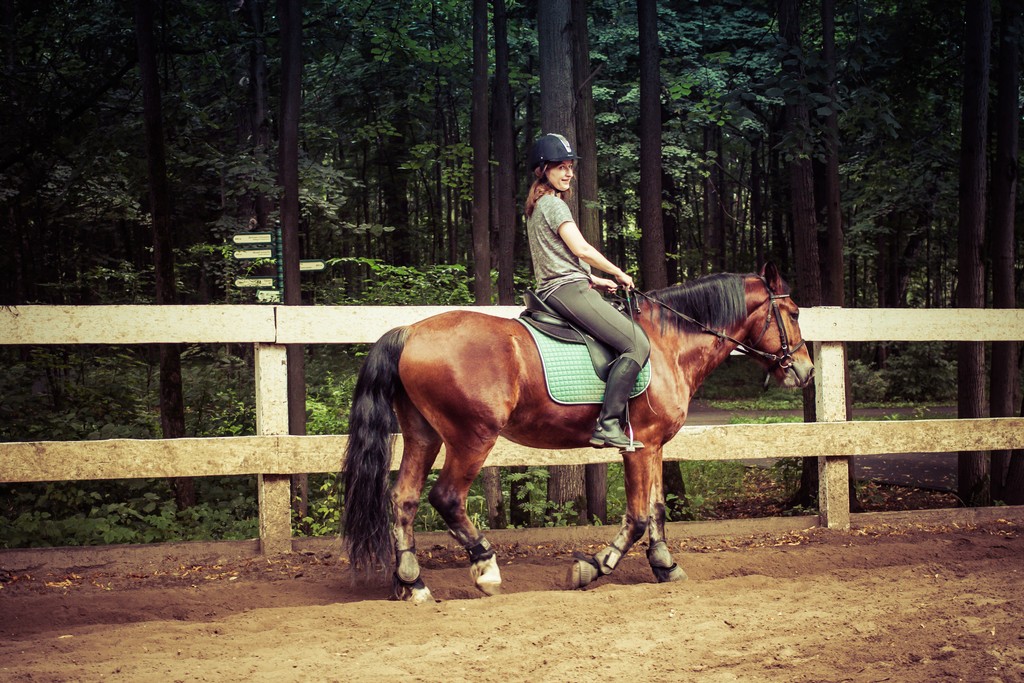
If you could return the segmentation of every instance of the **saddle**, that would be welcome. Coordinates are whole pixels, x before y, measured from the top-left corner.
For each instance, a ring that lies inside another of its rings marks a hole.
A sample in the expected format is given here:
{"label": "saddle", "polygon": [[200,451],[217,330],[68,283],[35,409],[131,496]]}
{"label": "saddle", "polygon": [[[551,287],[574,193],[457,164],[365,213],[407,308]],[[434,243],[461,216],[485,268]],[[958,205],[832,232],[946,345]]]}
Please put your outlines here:
{"label": "saddle", "polygon": [[545,335],[564,342],[579,344],[585,344],[588,351],[596,373],[602,382],[606,383],[611,363],[620,355],[615,351],[589,334],[579,330],[542,300],[535,292],[529,290],[524,293],[524,301],[526,308],[520,315],[520,321]]}

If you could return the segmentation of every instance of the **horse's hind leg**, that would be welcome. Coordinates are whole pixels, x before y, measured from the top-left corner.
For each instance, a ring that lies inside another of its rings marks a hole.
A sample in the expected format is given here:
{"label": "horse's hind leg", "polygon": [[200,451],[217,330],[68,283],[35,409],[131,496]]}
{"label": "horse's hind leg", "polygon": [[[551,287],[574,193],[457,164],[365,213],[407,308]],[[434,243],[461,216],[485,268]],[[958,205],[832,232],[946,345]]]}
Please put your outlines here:
{"label": "horse's hind leg", "polygon": [[446,444],[446,455],[445,462],[437,481],[429,494],[429,500],[445,521],[452,534],[467,551],[471,562],[471,575],[477,588],[487,595],[493,595],[500,592],[501,577],[494,551],[485,537],[476,528],[467,515],[466,504],[469,489],[496,440],[496,436],[489,439],[472,439],[472,445],[462,444]]}
{"label": "horse's hind leg", "polygon": [[394,593],[396,598],[418,603],[429,601],[433,597],[420,576],[420,566],[417,559],[413,526],[418,509],[422,490],[431,467],[440,449],[441,438],[420,413],[404,396],[396,401],[396,409],[403,432],[404,448],[402,462],[392,492],[392,500],[394,512],[393,538],[395,557]]}
{"label": "horse's hind leg", "polygon": [[647,552],[647,559],[656,578],[659,582],[670,582],[686,580],[688,578],[684,570],[675,563],[670,552],[666,541],[665,526],[666,521],[663,482],[660,464],[653,469],[653,480],[651,492],[651,522],[649,528],[649,546]]}

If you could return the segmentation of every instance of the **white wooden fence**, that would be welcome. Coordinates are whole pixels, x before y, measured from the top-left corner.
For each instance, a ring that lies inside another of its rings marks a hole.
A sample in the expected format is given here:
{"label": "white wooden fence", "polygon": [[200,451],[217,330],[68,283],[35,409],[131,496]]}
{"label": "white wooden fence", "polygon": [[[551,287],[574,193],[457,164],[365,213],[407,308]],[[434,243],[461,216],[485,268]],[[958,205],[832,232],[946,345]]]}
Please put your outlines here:
{"label": "white wooden fence", "polygon": [[[393,326],[410,323],[451,308],[443,307],[306,307],[227,305],[223,306],[26,306],[0,310],[0,344],[38,344],[251,343],[255,345],[257,436],[205,438],[0,443],[0,482],[17,482],[258,474],[259,526],[263,553],[291,551],[290,474],[338,471],[347,436],[288,436],[285,344],[371,343]],[[821,488],[819,498],[820,524],[838,529],[849,528],[849,457],[869,454],[932,453],[1024,448],[1024,418],[1003,418],[846,422],[843,341],[1024,341],[1024,310],[848,309],[821,307],[801,310],[803,336],[814,343],[816,355],[817,423],[686,427],[664,448],[667,460],[713,460],[818,456]],[[618,453],[588,448],[560,451],[528,449],[500,439],[487,464],[501,466],[599,463],[618,460]],[[505,317],[518,316],[519,307],[490,307],[473,309]],[[401,454],[400,443],[395,450],[395,469]],[[443,450],[435,468],[443,463]]]}

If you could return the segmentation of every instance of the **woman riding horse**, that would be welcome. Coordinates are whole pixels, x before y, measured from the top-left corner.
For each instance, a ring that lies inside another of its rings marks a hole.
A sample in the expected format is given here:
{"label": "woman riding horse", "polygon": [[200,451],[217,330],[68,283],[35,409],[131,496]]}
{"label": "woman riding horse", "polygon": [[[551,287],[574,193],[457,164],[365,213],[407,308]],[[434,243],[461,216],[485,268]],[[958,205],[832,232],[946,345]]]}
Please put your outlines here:
{"label": "woman riding horse", "polygon": [[[737,349],[755,357],[785,387],[804,387],[811,381],[814,368],[797,324],[798,309],[776,267],[768,263],[759,274],[719,274],[641,296],[636,327],[590,288],[615,289],[615,282],[591,276],[584,263],[603,269],[629,288],[633,280],[584,241],[559,194],[568,191],[575,156],[565,139],[546,135],[534,149],[535,186],[531,191],[531,245],[558,254],[534,253],[539,286],[552,308],[596,334],[621,352],[603,404],[562,405],[549,397],[538,347],[523,323],[477,311],[455,310],[386,332],[367,354],[354,391],[342,477],[345,499],[343,531],[353,567],[393,567],[395,597],[419,603],[432,597],[422,578],[412,529],[427,476],[444,445],[444,463],[428,498],[469,556],[471,576],[479,590],[490,595],[500,591],[501,577],[494,550],[466,513],[468,491],[499,437],[532,448],[573,449],[593,445],[622,448],[627,508],[615,539],[592,556],[577,557],[569,569],[569,585],[580,588],[611,571],[645,532],[649,535],[648,561],[658,581],[681,581],[687,575],[673,560],[665,538],[665,505],[661,476],[662,448],[683,427],[691,397],[712,370]],[[628,404],[619,387],[629,385],[649,353],[651,369],[650,387],[631,402],[643,448],[624,433],[619,421]],[[396,479],[391,483],[392,443],[400,426],[404,450]]]}
{"label": "woman riding horse", "polygon": [[[629,394],[650,353],[650,345],[643,331],[604,299],[598,291],[613,293],[620,284],[628,290],[633,288],[633,279],[604,256],[583,237],[564,199],[570,195],[575,161],[579,159],[564,136],[548,133],[539,138],[530,149],[529,165],[534,178],[526,203],[527,228],[538,296],[569,321],[616,351],[618,355],[609,369],[602,407],[589,442],[593,447],[610,447],[633,450],[643,448],[643,444],[632,439],[627,410]],[[591,266],[612,275],[619,283],[592,274]]]}

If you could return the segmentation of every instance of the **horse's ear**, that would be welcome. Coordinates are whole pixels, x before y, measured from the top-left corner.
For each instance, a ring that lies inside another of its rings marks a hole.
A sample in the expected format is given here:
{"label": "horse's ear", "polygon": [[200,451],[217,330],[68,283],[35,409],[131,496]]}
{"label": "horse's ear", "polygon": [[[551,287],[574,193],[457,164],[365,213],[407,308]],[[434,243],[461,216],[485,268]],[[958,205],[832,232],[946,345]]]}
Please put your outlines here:
{"label": "horse's ear", "polygon": [[769,261],[764,264],[761,270],[760,274],[765,280],[771,289],[776,292],[781,291],[782,283],[782,278],[776,266],[773,262]]}

